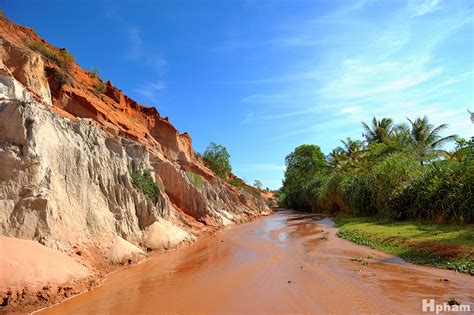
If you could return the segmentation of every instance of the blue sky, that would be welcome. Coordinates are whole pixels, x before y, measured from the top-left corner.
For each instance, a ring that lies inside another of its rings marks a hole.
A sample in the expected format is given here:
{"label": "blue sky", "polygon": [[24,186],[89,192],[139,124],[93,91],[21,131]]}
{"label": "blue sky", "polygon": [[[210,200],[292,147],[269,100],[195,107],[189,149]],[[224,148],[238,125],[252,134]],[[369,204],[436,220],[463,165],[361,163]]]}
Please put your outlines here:
{"label": "blue sky", "polygon": [[55,45],[68,48],[83,68],[100,67],[101,77],[112,82],[137,101],[155,107],[182,132],[187,131],[191,134],[195,149],[202,152],[210,140],[225,145],[230,153],[234,172],[249,182],[259,179],[269,188],[279,188],[283,176],[284,159],[297,145],[308,143],[319,144],[326,154],[345,137],[361,138],[361,121],[368,121],[373,117],[390,117],[399,122],[427,114],[434,124],[449,123],[449,132],[468,137],[474,134],[466,108],[474,109],[474,2],[467,0],[373,1],[369,0],[283,1],[66,1],[0,0],[0,4],[9,18],[18,23],[32,27],[42,36]]}

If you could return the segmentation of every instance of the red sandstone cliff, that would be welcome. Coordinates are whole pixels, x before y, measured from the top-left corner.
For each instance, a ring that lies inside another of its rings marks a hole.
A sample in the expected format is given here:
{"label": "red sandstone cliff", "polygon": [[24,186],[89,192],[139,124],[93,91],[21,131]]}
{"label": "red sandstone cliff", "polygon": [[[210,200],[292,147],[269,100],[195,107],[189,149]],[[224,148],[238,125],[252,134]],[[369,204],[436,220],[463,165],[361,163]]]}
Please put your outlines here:
{"label": "red sandstone cliff", "polygon": [[[5,18],[0,18],[0,166],[0,234],[8,237],[0,237],[0,248],[12,247],[18,237],[32,243],[24,245],[38,253],[33,256],[19,248],[15,255],[2,254],[0,286],[4,310],[14,310],[26,306],[32,309],[57,301],[94,284],[97,276],[110,271],[112,264],[136,261],[146,256],[146,251],[169,249],[225,226],[246,221],[270,211],[258,191],[242,182],[243,188],[234,187],[216,176],[195,157],[190,136],[186,133],[180,134],[167,119],[160,116],[156,109],[138,104],[109,82],[103,83],[100,78],[77,65],[65,49],[55,47],[39,37],[32,29],[11,23]],[[131,172],[140,168],[150,169],[157,185],[156,198],[150,199],[132,185]],[[21,258],[30,262],[14,272],[25,275],[21,277],[6,273],[9,267]],[[46,263],[38,257],[48,256],[48,249],[64,257]],[[29,273],[49,280],[38,283],[28,278]],[[55,290],[58,286],[71,288],[66,290]],[[70,265],[74,272],[64,268],[64,264]]]}

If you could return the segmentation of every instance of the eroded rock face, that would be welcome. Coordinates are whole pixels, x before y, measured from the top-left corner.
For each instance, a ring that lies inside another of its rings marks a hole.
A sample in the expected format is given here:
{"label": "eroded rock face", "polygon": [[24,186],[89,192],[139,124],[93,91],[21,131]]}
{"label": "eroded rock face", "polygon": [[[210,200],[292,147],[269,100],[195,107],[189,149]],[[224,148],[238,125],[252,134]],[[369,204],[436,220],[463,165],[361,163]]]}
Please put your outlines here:
{"label": "eroded rock face", "polygon": [[4,165],[0,179],[3,203],[1,233],[7,235],[24,238],[35,239],[52,238],[66,243],[100,241],[116,235],[123,236],[132,241],[139,242],[141,238],[141,231],[159,217],[170,218],[170,206],[168,198],[161,189],[157,193],[157,201],[153,202],[144,196],[132,186],[129,171],[135,165],[152,168],[148,163],[149,154],[143,145],[122,139],[112,139],[92,121],[83,118],[74,122],[63,118],[49,109],[35,102],[23,102],[15,100],[2,100],[0,104],[0,128],[7,131],[0,135],[0,140],[3,144],[0,159],[0,164]]}
{"label": "eroded rock face", "polygon": [[31,88],[31,92],[37,95],[45,103],[51,105],[51,95],[45,71],[45,65],[43,59],[40,55],[31,53],[32,54],[24,53],[26,52],[2,37],[0,39],[0,58],[4,65],[19,82],[22,86],[27,86]]}
{"label": "eroded rock face", "polygon": [[[250,190],[237,189],[218,178],[194,156],[191,138],[187,133],[180,134],[166,118],[161,118],[156,109],[136,104],[108,81],[102,93],[94,89],[94,85],[103,83],[73,63],[66,72],[47,58],[25,46],[26,41],[41,41],[50,49],[57,49],[38,37],[32,30],[0,20],[0,234],[20,238],[37,240],[43,244],[62,251],[91,247],[99,248],[104,259],[115,262],[142,255],[147,249],[169,249],[182,242],[191,241],[201,233],[239,222],[270,212],[264,200]],[[154,200],[148,198],[132,185],[131,172],[138,169],[150,169],[158,187]]]}

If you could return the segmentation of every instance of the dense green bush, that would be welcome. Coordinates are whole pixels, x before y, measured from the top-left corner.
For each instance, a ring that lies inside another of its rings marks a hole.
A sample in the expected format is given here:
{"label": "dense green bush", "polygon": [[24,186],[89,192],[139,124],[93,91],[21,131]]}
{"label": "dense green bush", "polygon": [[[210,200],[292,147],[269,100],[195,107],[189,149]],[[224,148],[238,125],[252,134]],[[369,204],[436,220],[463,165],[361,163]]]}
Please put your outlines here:
{"label": "dense green bush", "polygon": [[297,209],[309,209],[314,200],[314,196],[312,196],[312,189],[320,180],[319,176],[325,170],[327,163],[323,154],[318,146],[314,145],[300,145],[293,152],[286,156],[285,164],[286,164],[285,178],[283,184],[284,197],[284,202],[281,206]]}
{"label": "dense green bush", "polygon": [[8,17],[5,15],[4,11],[0,9],[0,19],[7,21],[9,21]]}
{"label": "dense green bush", "polygon": [[137,189],[141,191],[144,195],[153,200],[156,201],[158,186],[153,179],[151,172],[153,170],[147,170],[139,171],[141,170],[136,170],[131,173],[132,183]]}

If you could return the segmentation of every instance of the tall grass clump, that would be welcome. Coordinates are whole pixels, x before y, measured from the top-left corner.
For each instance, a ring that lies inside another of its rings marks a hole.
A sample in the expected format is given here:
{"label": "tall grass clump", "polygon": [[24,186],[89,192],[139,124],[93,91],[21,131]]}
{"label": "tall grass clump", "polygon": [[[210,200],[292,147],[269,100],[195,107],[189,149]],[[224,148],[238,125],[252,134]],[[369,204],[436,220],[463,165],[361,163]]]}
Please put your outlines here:
{"label": "tall grass clump", "polygon": [[369,177],[369,174],[366,173],[355,176],[350,176],[348,180],[346,191],[345,199],[346,199],[351,212],[356,215],[368,216],[372,216],[377,214],[377,209],[372,201],[372,194],[374,183],[372,183]]}
{"label": "tall grass clump", "polygon": [[474,222],[474,157],[472,156],[461,161],[450,160],[438,161],[427,167],[428,170],[414,181],[402,191],[395,201],[399,206],[403,218],[427,219],[436,222],[456,222],[463,223]]}
{"label": "tall grass clump", "polygon": [[388,156],[377,164],[368,172],[367,179],[368,186],[365,186],[369,193],[371,205],[377,210],[377,214],[382,217],[393,218],[401,218],[400,209],[395,201],[402,192],[407,187],[415,180],[422,175],[423,169],[420,163],[416,160],[406,155],[400,154],[394,154]]}

